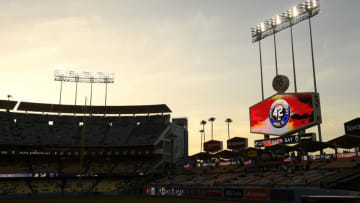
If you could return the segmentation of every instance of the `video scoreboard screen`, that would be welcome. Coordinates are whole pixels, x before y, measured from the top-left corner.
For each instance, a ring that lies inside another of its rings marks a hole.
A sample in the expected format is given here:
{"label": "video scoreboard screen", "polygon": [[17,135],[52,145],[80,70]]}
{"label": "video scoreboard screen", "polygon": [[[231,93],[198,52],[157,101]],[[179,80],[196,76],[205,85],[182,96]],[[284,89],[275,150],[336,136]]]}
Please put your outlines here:
{"label": "video scoreboard screen", "polygon": [[250,107],[250,132],[253,133],[276,135],[288,135],[313,126],[317,124],[321,123],[321,117],[320,108],[319,95],[314,93],[300,93],[296,94],[285,94],[275,95],[255,105]]}

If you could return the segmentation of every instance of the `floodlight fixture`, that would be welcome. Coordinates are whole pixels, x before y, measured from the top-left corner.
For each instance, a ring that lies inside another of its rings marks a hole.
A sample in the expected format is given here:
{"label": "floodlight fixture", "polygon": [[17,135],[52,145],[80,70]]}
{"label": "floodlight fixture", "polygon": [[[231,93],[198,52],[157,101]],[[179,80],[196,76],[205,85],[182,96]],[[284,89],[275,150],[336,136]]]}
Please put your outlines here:
{"label": "floodlight fixture", "polygon": [[291,8],[287,11],[277,15],[271,19],[264,22],[264,24],[259,24],[251,29],[252,42],[254,43],[267,37],[275,33],[308,19],[320,13],[320,7],[319,0],[308,0],[305,2],[297,5]]}
{"label": "floodlight fixture", "polygon": [[265,31],[265,25],[262,21],[262,23],[260,23],[260,31],[263,32]]}
{"label": "floodlight fixture", "polygon": [[269,21],[271,26],[273,27],[277,25],[276,24],[275,17],[274,17]]}
{"label": "floodlight fixture", "polygon": [[55,81],[59,81],[61,82],[60,91],[60,95],[59,104],[61,104],[62,90],[62,83],[65,82],[74,82],[76,83],[75,92],[75,106],[77,103],[77,87],[78,83],[91,83],[90,102],[90,107],[92,104],[92,87],[93,83],[102,83],[106,85],[105,90],[105,105],[106,107],[107,99],[107,84],[110,83],[114,83],[114,73],[108,72],[84,72],[65,70],[55,70],[54,75],[54,79]]}
{"label": "floodlight fixture", "polygon": [[106,72],[83,72],[64,70],[55,70],[54,77],[55,81],[71,82],[88,83],[114,83],[114,73]]}
{"label": "floodlight fixture", "polygon": [[298,16],[299,15],[298,11],[297,6],[293,6],[295,7],[292,7],[291,11],[290,9],[291,13],[290,17],[293,18]]}
{"label": "floodlight fixture", "polygon": [[316,0],[312,0],[312,6],[315,7],[317,6],[317,1]]}
{"label": "floodlight fixture", "polygon": [[277,25],[281,24],[281,20],[280,15],[276,15],[275,20],[275,24]]}
{"label": "floodlight fixture", "polygon": [[317,4],[316,0],[310,0],[312,1],[308,0],[306,2],[306,8],[307,10],[311,10],[311,9],[316,7],[317,5]]}

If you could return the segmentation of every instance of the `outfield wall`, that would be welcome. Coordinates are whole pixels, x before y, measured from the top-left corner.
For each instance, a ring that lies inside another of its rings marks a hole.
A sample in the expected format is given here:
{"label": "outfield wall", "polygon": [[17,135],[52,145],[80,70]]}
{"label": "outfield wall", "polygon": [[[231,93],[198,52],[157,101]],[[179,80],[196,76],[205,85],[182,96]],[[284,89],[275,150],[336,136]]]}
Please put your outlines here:
{"label": "outfield wall", "polygon": [[250,200],[248,201],[256,200],[281,202],[283,201],[288,202],[292,202],[296,203],[300,202],[302,196],[314,195],[335,196],[360,196],[360,192],[316,188],[304,187],[251,187],[241,186],[243,187],[235,186],[221,186],[205,187],[201,186],[165,185],[149,185],[144,188],[144,196],[163,197],[194,198],[201,199],[211,199],[234,200]]}
{"label": "outfield wall", "polygon": [[145,186],[136,186],[126,190],[115,192],[89,192],[79,193],[71,192],[39,194],[30,194],[8,195],[0,195],[0,200],[9,199],[25,199],[36,198],[69,197],[92,196],[135,196],[158,197],[178,198],[195,199],[229,200],[239,201],[240,200],[272,202],[284,202],[301,203],[301,196],[312,196],[316,195],[327,196],[360,196],[360,192],[337,190],[303,187],[263,187],[215,186],[214,187],[198,186],[169,185],[149,185]]}

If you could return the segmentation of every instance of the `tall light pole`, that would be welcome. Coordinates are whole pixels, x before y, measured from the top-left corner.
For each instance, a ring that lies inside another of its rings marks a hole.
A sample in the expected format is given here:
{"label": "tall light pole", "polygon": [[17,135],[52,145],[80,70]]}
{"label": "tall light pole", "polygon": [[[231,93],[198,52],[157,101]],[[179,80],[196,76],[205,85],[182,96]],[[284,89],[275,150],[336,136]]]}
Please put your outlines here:
{"label": "tall light pole", "polygon": [[[12,99],[12,95],[8,94],[7,96],[9,102],[11,97]],[[9,108],[8,109],[7,107],[6,112],[9,112]]]}
{"label": "tall light pole", "polygon": [[202,124],[203,128],[202,131],[203,129],[203,133],[204,139],[203,138],[204,142],[206,141],[205,136],[205,126],[207,122],[204,120],[203,119],[200,123],[201,126]]}
{"label": "tall light pole", "polygon": [[224,121],[227,123],[228,131],[228,139],[230,139],[230,132],[229,128],[230,124],[232,121],[232,119],[228,118]]}
{"label": "tall light pole", "polygon": [[[259,54],[260,68],[260,72],[261,86],[262,100],[264,100],[264,96],[263,79],[263,75],[262,58],[262,52],[261,39],[258,40]],[[261,34],[264,30],[265,32],[265,25],[264,23],[260,23],[260,24],[256,26],[251,28],[252,35],[254,36],[256,34],[257,36],[261,36]]]}
{"label": "tall light pole", "polygon": [[62,88],[62,84],[63,80],[60,80],[60,93],[59,104],[61,104],[61,98]]}
{"label": "tall light pole", "polygon": [[76,86],[75,91],[75,107],[77,103],[77,92],[78,86],[79,78],[80,77],[76,76],[75,81]]}
{"label": "tall light pole", "polygon": [[[276,32],[274,31],[273,35],[274,49],[275,57],[275,61],[276,75],[278,75],[278,69],[277,54],[276,38]],[[277,16],[272,19],[271,24],[271,25],[275,31],[275,27],[281,23],[281,20],[278,14]]]}
{"label": "tall light pole", "polygon": [[199,132],[200,132],[201,139],[201,143],[200,152],[204,151],[203,150],[202,148],[203,144],[203,139],[202,138],[204,131],[202,128]]}
{"label": "tall light pole", "polygon": [[215,120],[215,118],[214,117],[210,117],[208,121],[212,122],[211,123],[211,140],[213,140],[213,123]]}
{"label": "tall light pole", "polygon": [[90,105],[89,105],[91,108],[92,104],[92,99],[93,85],[94,78],[92,78],[94,77],[90,78]]}
{"label": "tall light pole", "polygon": [[[107,81],[105,82],[105,113],[104,113],[104,116],[106,116],[106,106],[107,106],[107,85],[108,84]],[[107,80],[107,79],[106,79]]]}
{"label": "tall light pole", "polygon": [[[314,90],[316,94],[317,92],[317,85],[316,81],[315,66],[314,56],[313,45],[312,29],[311,22],[311,18],[308,19],[309,24],[309,28],[310,40],[311,47],[312,65],[313,72]],[[310,16],[312,14],[313,10],[312,8],[317,7],[317,1],[311,1],[307,2],[306,3],[306,8],[308,11]],[[321,126],[319,123],[318,126],[319,141],[322,142],[322,139]],[[321,151],[322,153],[322,150]]]}
{"label": "tall light pole", "polygon": [[290,31],[291,41],[292,59],[293,68],[294,84],[294,88],[296,94],[297,92],[296,73],[295,68],[295,59],[294,52],[293,35],[293,19],[298,16],[298,10],[296,6],[294,6],[284,15],[286,15],[285,17],[289,20],[290,24]]}
{"label": "tall light pole", "polygon": [[262,57],[261,44],[261,40],[259,40],[259,50],[260,66],[261,82],[261,88],[262,96],[262,100],[264,100],[264,94],[263,79],[263,74],[262,61]]}

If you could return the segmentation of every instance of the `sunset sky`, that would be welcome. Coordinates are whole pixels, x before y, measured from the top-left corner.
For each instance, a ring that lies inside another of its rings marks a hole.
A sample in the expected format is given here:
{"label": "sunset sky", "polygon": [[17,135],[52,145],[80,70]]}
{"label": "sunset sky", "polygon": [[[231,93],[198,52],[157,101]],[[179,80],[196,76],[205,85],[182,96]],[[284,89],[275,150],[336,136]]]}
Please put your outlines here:
{"label": "sunset sky", "polygon": [[[189,121],[189,154],[198,153],[200,146],[200,121],[215,116],[214,129],[214,139],[227,140],[226,118],[232,118],[231,136],[247,137],[251,147],[254,140],[264,138],[260,135],[250,134],[249,123],[249,107],[261,100],[258,45],[251,42],[250,31],[251,27],[280,13],[303,1],[263,0],[197,0],[172,1],[158,0],[77,0],[71,1],[49,0],[2,0],[0,4],[0,99],[7,99],[6,95],[11,94],[14,100],[37,102],[58,103],[60,84],[53,79],[54,69],[109,72],[115,72],[115,83],[110,85],[108,91],[108,105],[166,104],[173,110],[172,117],[187,117]],[[359,0],[320,0],[322,13],[312,19],[316,69],[318,88],[320,95],[323,120],[322,129],[325,142],[344,133],[343,123],[360,115],[359,101],[360,53]],[[294,28],[294,39],[298,92],[313,92],[312,72],[308,22],[303,22]],[[289,30],[284,30],[277,35],[279,73],[289,76],[290,82],[289,92],[294,92],[292,69],[290,35]],[[271,37],[263,40],[263,57],[265,98],[276,93],[272,90],[271,83],[275,73],[273,41]],[[74,104],[75,84],[65,83],[63,89],[63,104]],[[104,85],[94,85],[93,105],[104,105]],[[90,94],[90,84],[79,84],[78,103],[84,103],[84,98]],[[210,125],[206,125],[206,138],[210,139]],[[315,127],[307,132],[317,132]]]}

